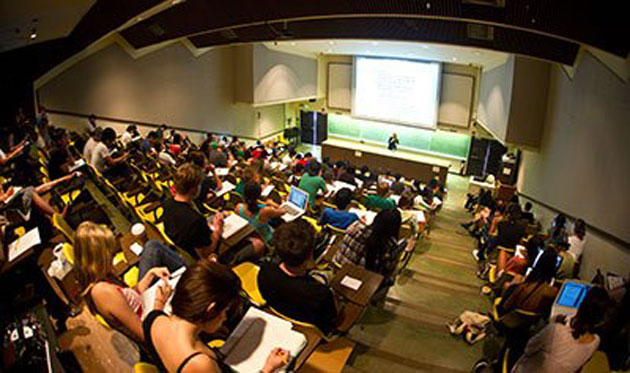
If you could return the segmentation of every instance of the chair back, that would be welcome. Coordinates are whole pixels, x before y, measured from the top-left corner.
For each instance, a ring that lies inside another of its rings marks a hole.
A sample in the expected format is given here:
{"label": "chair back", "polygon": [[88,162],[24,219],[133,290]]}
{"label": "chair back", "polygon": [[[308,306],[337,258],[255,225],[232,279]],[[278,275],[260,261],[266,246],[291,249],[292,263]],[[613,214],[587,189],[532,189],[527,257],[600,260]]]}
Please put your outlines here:
{"label": "chair back", "polygon": [[54,213],[52,217],[52,223],[55,228],[61,232],[68,241],[72,244],[74,244],[74,230],[70,226],[62,215],[58,213]]}
{"label": "chair back", "polygon": [[258,285],[258,276],[260,269],[257,265],[249,262],[244,262],[232,268],[233,272],[238,276],[241,282],[241,286],[247,297],[252,303],[260,307],[264,307],[266,303],[260,292]]}

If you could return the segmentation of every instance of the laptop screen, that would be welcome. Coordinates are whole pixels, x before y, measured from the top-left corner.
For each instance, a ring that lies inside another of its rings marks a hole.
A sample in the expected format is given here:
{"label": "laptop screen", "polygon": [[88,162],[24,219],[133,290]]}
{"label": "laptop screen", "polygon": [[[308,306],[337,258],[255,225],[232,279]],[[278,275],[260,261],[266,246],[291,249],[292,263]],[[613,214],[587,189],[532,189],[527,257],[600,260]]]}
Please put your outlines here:
{"label": "laptop screen", "polygon": [[289,201],[301,209],[306,209],[306,207],[308,199],[308,193],[300,189],[295,187],[290,187]]}
{"label": "laptop screen", "polygon": [[568,282],[567,281],[562,288],[557,300],[556,305],[574,308],[579,308],[579,307],[591,286],[587,284]]}

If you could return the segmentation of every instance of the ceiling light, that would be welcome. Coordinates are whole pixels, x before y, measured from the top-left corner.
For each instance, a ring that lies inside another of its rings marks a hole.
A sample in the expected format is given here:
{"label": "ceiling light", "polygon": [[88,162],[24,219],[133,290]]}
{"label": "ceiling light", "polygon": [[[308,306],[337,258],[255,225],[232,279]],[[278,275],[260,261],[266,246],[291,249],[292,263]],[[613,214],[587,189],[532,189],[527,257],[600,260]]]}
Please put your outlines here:
{"label": "ceiling light", "polygon": [[38,35],[37,36],[37,32],[35,28],[33,28],[31,32],[29,37],[30,37],[31,41],[32,40],[36,39]]}
{"label": "ceiling light", "polygon": [[429,49],[429,46],[427,45],[422,45],[422,48],[425,49]]}
{"label": "ceiling light", "polygon": [[291,46],[296,46],[296,43],[295,42],[291,42]]}
{"label": "ceiling light", "polygon": [[378,42],[376,41],[372,41],[372,45],[376,46],[377,44],[378,46]]}
{"label": "ceiling light", "polygon": [[334,45],[336,43],[333,41],[329,41],[330,46],[331,45]]}
{"label": "ceiling light", "polygon": [[432,3],[428,2],[426,4],[426,9],[430,9],[431,8],[431,4]]}
{"label": "ceiling light", "polygon": [[452,57],[452,61],[457,61],[457,58],[456,57]]}

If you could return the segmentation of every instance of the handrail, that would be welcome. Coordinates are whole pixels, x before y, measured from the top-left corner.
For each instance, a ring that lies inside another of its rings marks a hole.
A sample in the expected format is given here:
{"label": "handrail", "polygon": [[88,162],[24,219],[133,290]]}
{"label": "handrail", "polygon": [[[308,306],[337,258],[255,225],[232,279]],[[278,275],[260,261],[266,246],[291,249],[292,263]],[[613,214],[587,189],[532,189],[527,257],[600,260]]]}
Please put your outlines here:
{"label": "handrail", "polygon": [[[98,115],[94,115],[94,119],[127,124],[132,124],[156,128],[165,125],[170,129],[174,129],[179,131],[183,131],[204,134],[211,134],[219,136],[236,136],[241,139],[245,139],[255,141],[260,139],[255,137],[238,135],[201,130],[192,128],[188,128],[171,125],[167,123],[156,124],[156,123],[134,120],[116,118]],[[47,108],[47,112],[53,114],[66,115],[89,119],[91,115]],[[284,131],[284,129],[279,130],[269,134],[265,134],[262,138],[274,136]]]}
{"label": "handrail", "polygon": [[[623,239],[598,227],[591,225],[593,224],[586,223],[587,228],[603,238],[613,243],[626,249],[630,249],[630,242],[626,241]],[[575,220],[579,219],[559,209],[549,205],[521,192],[517,191],[517,195],[521,196],[552,211],[556,213],[556,214],[561,213],[571,220],[575,221]]]}

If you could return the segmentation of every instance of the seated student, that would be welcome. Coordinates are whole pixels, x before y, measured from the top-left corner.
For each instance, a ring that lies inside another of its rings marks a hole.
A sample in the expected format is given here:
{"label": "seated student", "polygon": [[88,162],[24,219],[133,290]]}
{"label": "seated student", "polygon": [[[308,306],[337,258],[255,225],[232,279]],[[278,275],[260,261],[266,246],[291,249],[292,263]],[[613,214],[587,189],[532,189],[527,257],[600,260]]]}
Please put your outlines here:
{"label": "seated student", "polygon": [[387,277],[392,273],[395,268],[397,259],[394,254],[397,247],[397,238],[399,233],[401,222],[400,212],[396,209],[386,209],[379,212],[370,226],[359,220],[348,227],[342,241],[341,246],[333,258],[333,262],[340,267],[347,263],[351,263],[365,267],[369,270],[377,272]]}
{"label": "seated student", "polygon": [[355,177],[355,168],[352,164],[348,164],[343,166],[339,176],[338,180],[352,185],[357,186],[357,183]]}
{"label": "seated student", "polygon": [[102,130],[99,126],[93,131],[91,132],[89,138],[86,142],[83,149],[83,157],[86,162],[91,164],[92,155],[94,150],[100,139],[102,134]]}
{"label": "seated student", "polygon": [[282,161],[283,164],[290,167],[291,165],[292,167],[296,154],[296,152],[294,147],[290,147],[287,153],[283,156]]}
{"label": "seated student", "polygon": [[183,150],[182,145],[182,135],[178,133],[174,132],[174,130],[173,129],[171,138],[171,142],[168,149],[170,153],[171,154],[172,154],[174,158],[177,158]]}
{"label": "seated student", "polygon": [[211,150],[208,157],[209,162],[216,167],[228,167],[228,157],[224,151],[223,147],[218,145],[216,142],[210,144]]}
{"label": "seated student", "polygon": [[249,223],[263,239],[264,242],[269,245],[273,237],[273,229],[269,223],[270,219],[278,218],[285,214],[284,210],[274,203],[269,206],[258,203],[262,190],[260,184],[253,182],[249,182],[245,185],[244,192],[244,197],[245,203],[239,203],[236,207],[236,212],[242,217],[248,221]]}
{"label": "seated student", "polygon": [[51,148],[49,152],[48,169],[48,175],[51,180],[60,178],[68,174],[70,168],[74,162],[74,159],[68,150],[69,142],[66,132],[63,130],[56,129],[50,131],[51,135]]}
{"label": "seated student", "polygon": [[[157,278],[168,279],[171,273],[184,265],[184,261],[175,253],[158,241],[152,240],[147,242],[140,258],[139,267],[139,280],[135,288],[130,288],[116,278],[112,271],[112,255],[117,247],[113,233],[107,228],[91,222],[87,221],[80,224],[75,233],[74,254],[74,264],[78,280],[83,290],[82,294],[91,312],[101,315],[112,327],[123,332],[138,341],[144,341],[141,318],[143,312],[141,295]],[[166,286],[161,285],[156,297],[154,307],[158,309],[162,309],[172,290]]]}
{"label": "seated student", "polygon": [[223,219],[220,214],[214,218],[212,232],[206,219],[192,203],[199,193],[204,175],[200,168],[190,163],[185,163],[178,168],[174,176],[174,188],[176,193],[174,197],[165,201],[163,218],[166,234],[176,245],[189,253],[196,258],[206,258],[217,251],[223,228]]}
{"label": "seated student", "polygon": [[157,141],[154,145],[156,151],[158,155],[158,161],[163,164],[170,166],[176,166],[177,162],[175,158],[166,148],[162,143],[161,141]]}
{"label": "seated student", "polygon": [[294,167],[293,166],[293,171],[289,176],[287,182],[289,185],[298,186],[304,173],[304,166],[301,164],[296,163]]}
{"label": "seated student", "polygon": [[143,139],[140,143],[140,150],[147,154],[156,152],[155,151],[155,144],[158,140],[158,136],[156,132],[152,131],[148,133],[147,137]]}
{"label": "seated student", "polygon": [[309,206],[314,207],[318,192],[326,193],[327,189],[325,180],[320,176],[321,166],[315,159],[311,159],[308,165],[307,173],[302,176],[299,183],[299,188],[305,191],[309,194]]}
{"label": "seated student", "polygon": [[551,228],[550,228],[547,241],[548,244],[557,245],[555,244],[563,243],[568,241],[568,237],[566,227],[566,216],[561,213],[556,216],[552,222]]}
{"label": "seated student", "polygon": [[333,202],[337,208],[334,209],[329,207],[324,209],[323,213],[320,219],[319,224],[323,226],[329,224],[336,228],[344,230],[353,223],[359,219],[358,214],[347,211],[347,209],[353,197],[353,192],[348,188],[342,188],[335,194]]}
{"label": "seated student", "polygon": [[504,314],[517,309],[537,313],[541,315],[548,315],[554,300],[559,289],[549,285],[556,272],[556,268],[557,256],[553,250],[546,250],[540,257],[530,273],[525,278],[523,283],[512,285],[507,288],[502,297],[502,301],[499,306],[500,314]]}
{"label": "seated student", "polygon": [[579,261],[582,255],[584,248],[585,243],[586,227],[584,220],[579,219],[574,223],[573,234],[568,237],[568,242],[569,248],[568,252],[573,256],[573,259],[577,262]]}
{"label": "seated student", "polygon": [[136,126],[134,125],[129,125],[121,136],[120,140],[123,145],[123,146],[127,147],[134,139],[134,138],[139,137],[139,133]]}
{"label": "seated student", "polygon": [[201,169],[205,174],[201,183],[200,192],[195,201],[197,207],[202,208],[203,203],[207,201],[210,191],[214,191],[221,190],[222,186],[222,182],[216,172],[213,172],[213,176],[208,176],[207,171],[214,171],[214,166],[208,163],[206,156],[201,151],[194,151],[190,153],[190,161]]}
{"label": "seated student", "polygon": [[98,142],[94,148],[90,163],[94,167],[100,172],[103,173],[109,171],[114,171],[116,166],[121,165],[128,159],[128,154],[124,153],[116,158],[111,156],[116,137],[116,133],[113,129],[108,127],[103,130],[100,142]]}
{"label": "seated student", "polygon": [[274,234],[274,245],[281,262],[277,264],[269,262],[262,264],[258,277],[259,290],[269,306],[288,317],[317,326],[324,334],[328,335],[333,331],[337,323],[337,309],[332,291],[326,286],[309,276],[306,263],[312,260],[315,234],[314,229],[309,223],[302,219],[297,219],[279,227]]}
{"label": "seated student", "polygon": [[233,191],[241,196],[244,196],[245,185],[250,182],[258,184],[261,184],[263,180],[262,173],[259,168],[255,165],[248,165],[243,171],[241,178],[239,182]]}
{"label": "seated student", "polygon": [[416,213],[413,209],[413,193],[409,192],[403,192],[398,202],[398,209],[401,215],[401,225],[408,227],[411,233],[411,237],[415,238],[418,232],[418,222]]}
{"label": "seated student", "polygon": [[[497,236],[490,239],[487,245],[480,246],[479,250],[474,250],[473,255],[480,261],[485,259],[485,252],[488,251],[490,252],[499,246],[511,249],[515,249],[517,245],[525,235],[525,227],[520,222],[520,207],[516,204],[510,204],[506,211],[506,219],[498,223]],[[500,269],[504,269],[499,265]]]}
{"label": "seated student", "polygon": [[512,373],[538,372],[545,373],[568,372],[578,372],[587,363],[599,346],[600,338],[596,333],[596,328],[602,321],[610,304],[609,296],[603,288],[593,287],[588,292],[577,311],[577,315],[568,322],[564,319],[560,318],[549,324],[528,341],[523,354],[512,369]]}
{"label": "seated student", "polygon": [[365,201],[364,205],[368,208],[385,209],[395,209],[396,205],[395,201],[387,197],[389,190],[389,184],[386,182],[379,182],[377,186],[376,195],[369,195],[365,197]]}
{"label": "seated student", "polygon": [[533,236],[525,243],[525,250],[521,249],[519,253],[515,253],[507,262],[505,266],[505,271],[512,274],[524,275],[528,267],[532,266],[535,259],[538,253],[539,248],[544,248],[544,241],[538,236]]}
{"label": "seated student", "polygon": [[[231,270],[216,262],[203,260],[186,269],[177,285],[171,302],[172,312],[170,316],[158,309],[149,313],[143,323],[144,336],[149,352],[161,371],[176,372],[232,372],[231,368],[224,363],[219,352],[207,346],[200,338],[201,332],[211,334],[216,332],[227,318],[240,303],[240,281]],[[284,366],[284,361],[290,358],[287,351],[275,348],[269,355],[260,373],[273,373]]]}
{"label": "seated student", "polygon": [[526,202],[524,206],[524,210],[521,215],[521,219],[528,223],[529,224],[535,224],[535,219],[534,215],[532,211],[533,206],[531,202]]}

